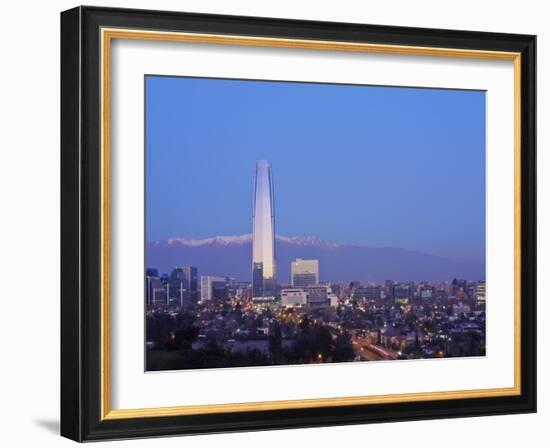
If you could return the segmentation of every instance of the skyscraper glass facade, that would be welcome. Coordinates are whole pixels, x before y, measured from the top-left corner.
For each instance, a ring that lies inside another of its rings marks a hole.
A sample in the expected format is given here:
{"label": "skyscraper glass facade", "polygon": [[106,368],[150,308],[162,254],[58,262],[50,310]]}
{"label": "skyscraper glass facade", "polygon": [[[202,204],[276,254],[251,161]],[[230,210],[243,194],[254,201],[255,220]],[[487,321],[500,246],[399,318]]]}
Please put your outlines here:
{"label": "skyscraper glass facade", "polygon": [[269,161],[261,160],[257,161],[254,185],[253,216],[253,242],[252,246],[253,254],[252,266],[253,270],[253,297],[258,299],[265,298],[274,297],[276,293],[276,268],[274,214],[272,169]]}

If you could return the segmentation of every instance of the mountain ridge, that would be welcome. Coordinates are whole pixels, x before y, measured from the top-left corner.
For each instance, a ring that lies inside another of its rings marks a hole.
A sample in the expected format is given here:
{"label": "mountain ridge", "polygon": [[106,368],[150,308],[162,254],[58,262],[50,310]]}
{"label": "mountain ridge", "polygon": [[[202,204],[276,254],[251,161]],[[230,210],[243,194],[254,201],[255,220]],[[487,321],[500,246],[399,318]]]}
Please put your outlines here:
{"label": "mountain ridge", "polygon": [[[165,240],[159,240],[150,242],[149,244],[161,244],[166,241],[169,244],[179,244],[193,246],[200,246],[210,244],[220,244],[224,245],[237,244],[244,244],[252,242],[252,234],[243,234],[232,236],[221,235],[207,238],[199,239],[184,237],[172,237]],[[321,239],[314,236],[290,237],[277,234],[275,238],[278,241],[301,245],[314,244],[323,245],[331,247],[338,247],[344,245],[330,241]]]}
{"label": "mountain ridge", "polygon": [[[382,281],[386,279],[405,281],[432,281],[451,280],[456,277],[471,280],[479,280],[485,278],[484,261],[464,262],[448,259],[444,257],[397,247],[376,247],[337,243],[320,239],[314,236],[292,237],[276,235],[277,278],[279,283],[290,283],[290,262],[297,258],[319,258],[321,281]],[[251,281],[251,258],[252,234],[244,234],[231,236],[222,235],[209,238],[197,239],[185,237],[177,237],[146,243],[146,267],[158,268],[161,273],[169,273],[174,266],[183,265],[197,266],[200,275],[218,275],[234,277],[241,281]]]}

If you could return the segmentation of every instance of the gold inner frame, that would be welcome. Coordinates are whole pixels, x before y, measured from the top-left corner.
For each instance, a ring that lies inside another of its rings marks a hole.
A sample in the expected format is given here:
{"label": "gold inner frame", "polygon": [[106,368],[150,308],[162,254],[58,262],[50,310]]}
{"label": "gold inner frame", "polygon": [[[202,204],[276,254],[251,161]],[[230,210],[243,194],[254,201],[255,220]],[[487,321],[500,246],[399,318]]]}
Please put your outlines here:
{"label": "gold inner frame", "polygon": [[[521,170],[521,53],[429,47],[328,41],[188,33],[148,31],[132,29],[101,28],[101,35],[101,247],[101,354],[101,420],[209,414],[218,413],[312,408],[323,407],[424,401],[521,395],[521,295]],[[110,149],[110,51],[112,39],[123,39],[266,47],[408,55],[500,60],[513,61],[514,65],[514,359],[514,387],[504,388],[395,394],[309,399],[163,407],[132,409],[111,409],[110,404],[110,355]]]}

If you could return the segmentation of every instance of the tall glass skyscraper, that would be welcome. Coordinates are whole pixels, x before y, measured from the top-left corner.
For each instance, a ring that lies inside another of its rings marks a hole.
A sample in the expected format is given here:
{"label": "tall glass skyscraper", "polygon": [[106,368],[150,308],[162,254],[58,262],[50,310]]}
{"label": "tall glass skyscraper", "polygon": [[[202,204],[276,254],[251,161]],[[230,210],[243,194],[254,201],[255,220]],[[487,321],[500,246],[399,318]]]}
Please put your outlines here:
{"label": "tall glass skyscraper", "polygon": [[253,282],[253,299],[258,302],[273,300],[276,293],[276,275],[275,242],[274,213],[272,168],[268,161],[261,160],[256,162],[256,169],[254,185],[253,216],[253,267]]}

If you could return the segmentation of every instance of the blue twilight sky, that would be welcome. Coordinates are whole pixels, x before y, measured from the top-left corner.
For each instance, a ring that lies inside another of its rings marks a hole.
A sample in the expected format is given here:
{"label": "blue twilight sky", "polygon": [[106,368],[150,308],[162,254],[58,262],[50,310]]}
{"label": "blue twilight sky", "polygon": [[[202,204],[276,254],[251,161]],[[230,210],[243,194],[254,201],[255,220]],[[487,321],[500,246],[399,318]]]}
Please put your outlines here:
{"label": "blue twilight sky", "polygon": [[331,241],[372,246],[392,246],[421,251],[459,260],[483,259],[485,249],[485,92],[473,91],[210,79],[146,76],[146,240],[150,241],[176,237],[200,238],[250,233],[252,228],[252,189],[256,159],[266,159],[272,162],[277,233],[289,236],[314,236]]}

